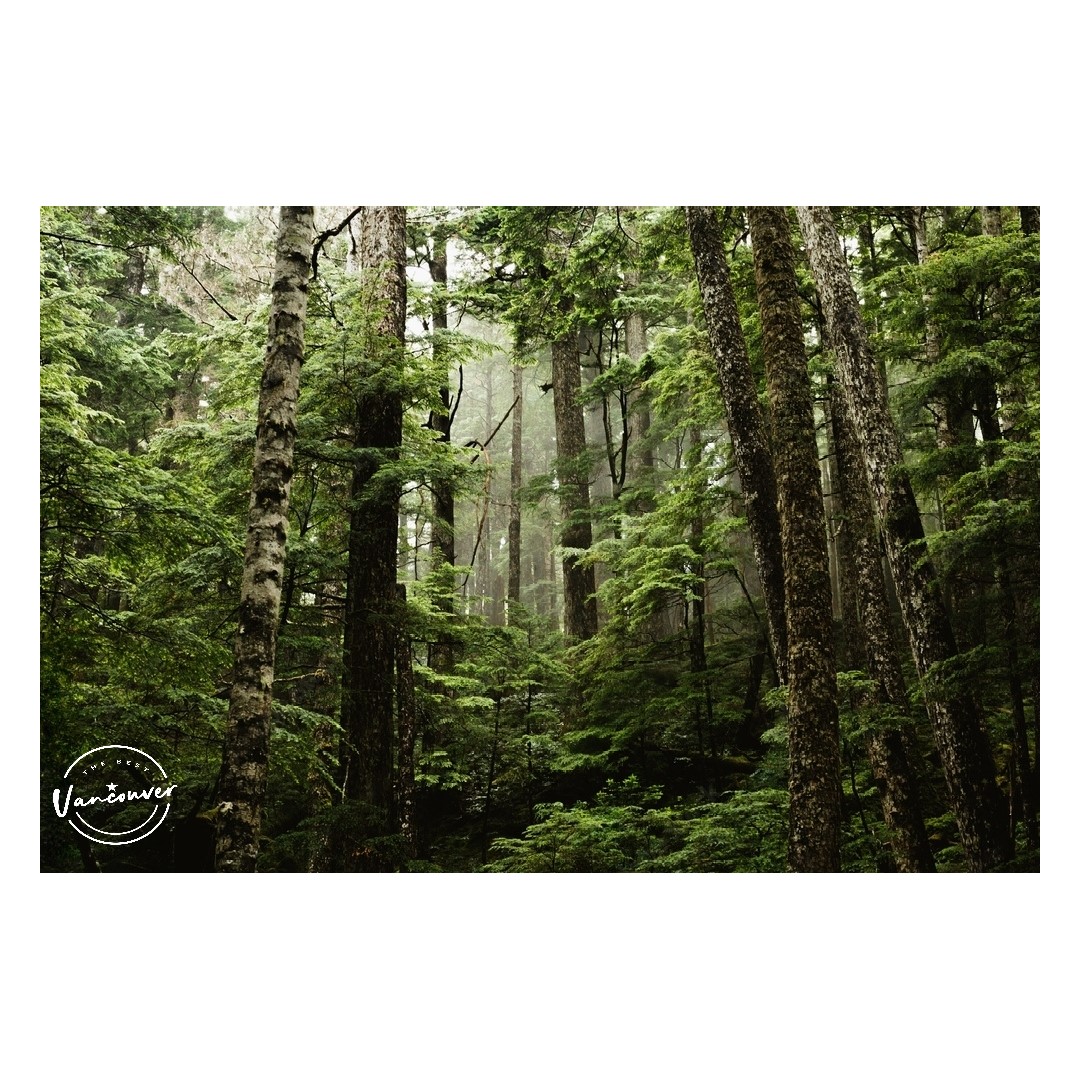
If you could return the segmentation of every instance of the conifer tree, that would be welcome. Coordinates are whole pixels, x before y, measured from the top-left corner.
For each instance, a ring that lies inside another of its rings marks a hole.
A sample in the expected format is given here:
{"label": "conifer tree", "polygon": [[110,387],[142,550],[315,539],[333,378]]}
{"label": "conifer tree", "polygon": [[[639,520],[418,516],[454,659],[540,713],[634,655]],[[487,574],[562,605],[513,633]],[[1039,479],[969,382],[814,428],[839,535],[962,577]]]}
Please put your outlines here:
{"label": "conifer tree", "polygon": [[[354,389],[354,439],[356,458],[352,476],[345,623],[342,715],[346,799],[367,806],[372,829],[392,829],[394,802],[393,752],[395,660],[400,610],[396,586],[400,483],[394,468],[400,457],[402,438],[402,387],[406,301],[405,278],[405,207],[365,206],[361,221],[360,267],[365,293],[377,315],[374,333],[367,339],[360,385]],[[344,854],[346,868],[365,868],[364,847],[354,837]]]}
{"label": "conifer tree", "polygon": [[927,555],[922,521],[903,462],[896,426],[891,415],[839,239],[828,207],[797,207],[797,213],[837,361],[837,375],[883,527],[887,553],[916,667],[923,684],[961,842],[972,870],[990,870],[1008,860],[1012,853],[1003,798],[997,786],[990,746],[971,695],[950,682],[942,667],[957,655],[956,646],[935,570]]}
{"label": "conifer tree", "polygon": [[304,332],[313,235],[313,207],[281,207],[268,338],[261,383],[239,621],[231,686],[228,726],[219,790],[223,804],[217,843],[217,870],[254,872],[258,855],[260,826],[267,781],[274,665],[284,568],[300,374],[304,356]]}
{"label": "conifer tree", "polygon": [[748,213],[763,334],[763,351],[770,402],[783,561],[787,643],[790,820],[788,865],[795,871],[839,872],[841,799],[838,715],[829,569],[811,390],[807,367],[794,255],[786,211],[781,207],[748,207]]}

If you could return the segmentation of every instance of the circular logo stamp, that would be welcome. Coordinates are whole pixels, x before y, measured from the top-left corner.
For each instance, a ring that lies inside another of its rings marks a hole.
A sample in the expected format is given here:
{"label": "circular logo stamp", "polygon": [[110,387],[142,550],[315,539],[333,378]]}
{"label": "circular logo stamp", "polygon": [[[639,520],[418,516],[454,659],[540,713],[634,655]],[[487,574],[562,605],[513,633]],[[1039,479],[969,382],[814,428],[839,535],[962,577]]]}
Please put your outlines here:
{"label": "circular logo stamp", "polygon": [[169,811],[176,784],[170,784],[164,769],[151,756],[136,748],[122,745],[107,745],[88,751],[75,760],[65,773],[63,786],[53,790],[53,806],[58,817],[67,820],[73,829],[91,841],[114,846],[134,843],[147,837],[163,822]]}

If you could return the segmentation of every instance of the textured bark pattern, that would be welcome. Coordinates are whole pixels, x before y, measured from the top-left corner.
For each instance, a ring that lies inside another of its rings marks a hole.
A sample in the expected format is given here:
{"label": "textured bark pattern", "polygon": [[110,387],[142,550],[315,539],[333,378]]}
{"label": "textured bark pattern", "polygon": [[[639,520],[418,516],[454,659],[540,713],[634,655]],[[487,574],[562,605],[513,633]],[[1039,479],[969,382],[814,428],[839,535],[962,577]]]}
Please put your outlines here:
{"label": "textured bark pattern", "polygon": [[[900,659],[891,631],[886,585],[881,560],[881,540],[875,519],[871,495],[844,400],[832,384],[830,416],[839,478],[845,554],[850,549],[851,572],[844,574],[844,588],[858,596],[858,618],[847,625],[847,633],[857,640],[858,650],[865,658],[867,671],[876,684],[876,702],[906,714],[908,697]],[[936,870],[926,831],[913,762],[915,756],[901,730],[889,729],[872,733],[868,740],[868,758],[880,797],[894,861],[900,872],[931,872]]]}
{"label": "textured bark pattern", "polygon": [[[576,332],[568,332],[552,343],[552,374],[560,503],[563,514],[561,544],[564,548],[585,550],[592,545],[588,473],[583,460],[586,447],[584,419],[580,402],[581,372]],[[579,641],[590,638],[597,633],[597,613],[595,595],[595,571],[592,565],[582,566],[576,553],[563,556],[564,600],[566,632],[571,639]]]}
{"label": "textured bark pattern", "polygon": [[781,681],[786,681],[786,631],[783,571],[775,478],[770,449],[753,379],[725,257],[721,231],[712,207],[685,207],[686,216],[709,337],[715,358],[720,390],[724,401],[735,461],[741,481],[747,518],[763,593],[772,650]]}
{"label": "textured bark pattern", "polygon": [[972,870],[989,870],[1012,857],[1003,797],[997,786],[990,747],[973,701],[951,691],[932,671],[934,665],[956,656],[956,646],[933,567],[928,558],[920,515],[903,465],[898,434],[890,413],[837,234],[828,207],[798,207],[798,217],[837,358],[837,374],[885,534],[887,554],[917,670],[923,683],[961,842]]}
{"label": "textured bark pattern", "polygon": [[300,371],[304,356],[304,328],[314,230],[313,207],[281,207],[267,345],[260,392],[245,556],[226,741],[219,788],[221,799],[232,807],[221,815],[216,864],[219,871],[254,872],[256,864],[269,749],[273,675],[284,565]]}
{"label": "textured bark pattern", "polygon": [[852,531],[847,517],[843,481],[838,458],[834,432],[832,396],[833,392],[833,378],[827,375],[828,391],[824,402],[826,450],[825,466],[828,479],[828,494],[826,498],[827,521],[831,524],[832,553],[835,560],[835,587],[838,591],[837,606],[834,610],[839,611],[837,670],[861,670],[866,668],[866,651],[859,624],[859,591],[856,580]]}
{"label": "textured bark pattern", "polygon": [[[393,812],[393,699],[398,610],[396,590],[399,486],[395,479],[375,476],[381,464],[393,464],[399,457],[402,435],[401,369],[403,364],[406,293],[405,280],[405,207],[365,207],[361,226],[360,271],[374,282],[374,300],[381,314],[368,363],[365,385],[359,388],[355,425],[355,446],[365,452],[354,467],[345,618],[343,725],[345,735],[346,797],[368,804],[390,824]],[[346,867],[359,868],[355,853],[345,852]]]}
{"label": "textured bark pattern", "polygon": [[520,604],[521,562],[521,504],[523,417],[524,406],[522,369],[516,365],[512,369],[514,399],[511,448],[510,504],[508,534],[508,602]]}
{"label": "textured bark pattern", "polygon": [[1001,213],[1001,206],[982,206],[980,210],[983,234],[991,236],[1001,236],[1003,232]]}
{"label": "textured bark pattern", "polygon": [[784,207],[748,207],[748,212],[763,336],[763,352],[772,416],[772,441],[780,520],[786,618],[789,733],[789,782],[790,804],[788,866],[798,872],[839,872],[840,863],[841,797],[839,734],[830,578],[811,389],[803,340],[803,326],[788,219]]}

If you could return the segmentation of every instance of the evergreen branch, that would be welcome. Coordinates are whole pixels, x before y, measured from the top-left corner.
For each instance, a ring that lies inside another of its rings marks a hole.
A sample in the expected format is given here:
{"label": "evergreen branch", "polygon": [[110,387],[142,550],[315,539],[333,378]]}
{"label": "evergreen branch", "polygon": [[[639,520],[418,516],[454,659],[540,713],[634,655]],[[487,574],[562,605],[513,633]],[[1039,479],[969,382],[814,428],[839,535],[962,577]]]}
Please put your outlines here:
{"label": "evergreen branch", "polygon": [[151,246],[149,241],[142,244],[119,245],[77,237],[69,235],[40,230],[38,235],[65,241],[86,245],[128,252],[144,247]]}

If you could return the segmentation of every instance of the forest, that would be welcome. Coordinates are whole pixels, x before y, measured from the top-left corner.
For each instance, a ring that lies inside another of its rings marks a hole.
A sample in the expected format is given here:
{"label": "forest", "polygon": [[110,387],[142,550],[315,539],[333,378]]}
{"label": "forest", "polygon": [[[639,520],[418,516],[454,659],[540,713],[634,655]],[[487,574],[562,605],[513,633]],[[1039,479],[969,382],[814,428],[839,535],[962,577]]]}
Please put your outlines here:
{"label": "forest", "polygon": [[[1039,871],[1039,429],[1040,259],[1039,206],[680,207],[648,206],[47,206],[40,209],[40,864],[46,872],[436,873],[1033,872]],[[87,833],[64,805],[68,774],[92,749],[133,748],[161,767],[170,797],[159,828],[128,843],[146,813],[133,798],[86,807]]]}

